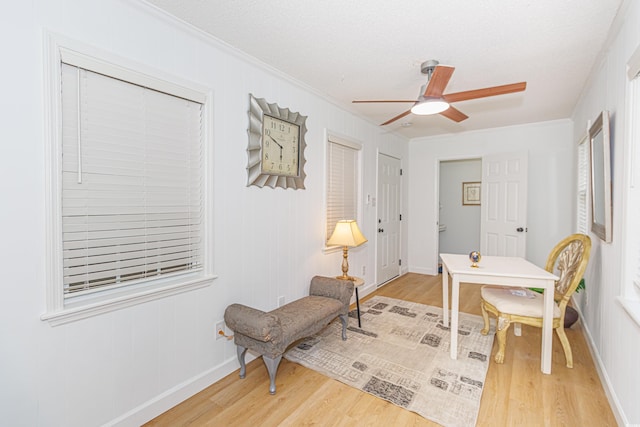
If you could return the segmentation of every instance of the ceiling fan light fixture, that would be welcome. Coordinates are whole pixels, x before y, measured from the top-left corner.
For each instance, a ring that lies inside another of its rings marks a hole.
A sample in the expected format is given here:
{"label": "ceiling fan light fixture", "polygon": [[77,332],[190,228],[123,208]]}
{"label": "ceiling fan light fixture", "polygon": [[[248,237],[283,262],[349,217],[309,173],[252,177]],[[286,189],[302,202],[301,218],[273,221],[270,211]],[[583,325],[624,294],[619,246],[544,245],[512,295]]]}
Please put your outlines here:
{"label": "ceiling fan light fixture", "polygon": [[431,115],[440,113],[448,109],[449,105],[444,99],[437,97],[424,97],[415,103],[411,109],[411,113],[418,115]]}

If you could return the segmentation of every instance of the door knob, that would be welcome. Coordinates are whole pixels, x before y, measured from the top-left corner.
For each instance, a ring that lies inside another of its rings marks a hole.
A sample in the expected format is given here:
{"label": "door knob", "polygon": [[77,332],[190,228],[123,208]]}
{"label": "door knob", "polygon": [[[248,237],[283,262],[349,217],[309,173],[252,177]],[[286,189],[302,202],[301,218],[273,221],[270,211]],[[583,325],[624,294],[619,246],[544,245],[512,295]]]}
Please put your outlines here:
{"label": "door knob", "polygon": [[384,229],[380,228],[378,228],[378,231],[379,233],[384,232]]}
{"label": "door knob", "polygon": [[524,230],[524,228],[520,227],[515,230],[518,232],[523,232]]}

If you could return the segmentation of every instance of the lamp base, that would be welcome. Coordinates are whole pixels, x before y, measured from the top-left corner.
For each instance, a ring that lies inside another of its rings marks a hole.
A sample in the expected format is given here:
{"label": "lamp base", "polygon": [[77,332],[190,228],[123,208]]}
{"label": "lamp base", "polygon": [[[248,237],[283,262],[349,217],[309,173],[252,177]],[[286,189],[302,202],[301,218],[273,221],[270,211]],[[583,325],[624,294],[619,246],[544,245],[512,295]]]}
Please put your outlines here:
{"label": "lamp base", "polygon": [[349,266],[348,261],[348,246],[345,245],[343,248],[343,255],[342,266],[341,266],[343,275],[335,277],[338,279],[349,281],[354,281],[353,277],[348,275]]}

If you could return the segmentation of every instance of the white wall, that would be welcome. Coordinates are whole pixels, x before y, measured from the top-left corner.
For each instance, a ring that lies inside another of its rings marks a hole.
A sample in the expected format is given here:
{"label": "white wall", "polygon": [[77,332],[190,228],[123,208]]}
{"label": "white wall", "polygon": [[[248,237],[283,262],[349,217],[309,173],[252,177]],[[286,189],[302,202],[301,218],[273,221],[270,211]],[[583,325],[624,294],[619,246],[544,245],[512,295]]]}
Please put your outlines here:
{"label": "white wall", "polygon": [[480,249],[480,233],[481,205],[463,205],[462,198],[462,182],[482,182],[482,163],[480,159],[462,160],[440,162],[439,185],[439,226],[446,226],[445,230],[439,233],[439,253],[466,253]]}
{"label": "white wall", "polygon": [[411,231],[409,238],[409,271],[427,274],[436,274],[437,247],[434,243],[438,233],[437,218],[438,163],[442,160],[480,158],[485,154],[528,151],[528,226],[526,258],[543,267],[549,252],[557,242],[573,231],[573,196],[574,158],[572,139],[572,124],[570,120],[560,120],[435,137],[411,139],[409,147],[409,216]]}
{"label": "white wall", "polygon": [[[626,161],[630,158],[627,128],[628,124],[626,105],[627,73],[627,61],[640,43],[640,2],[626,1],[623,6],[624,14],[619,17],[610,36],[609,44],[601,55],[602,59],[594,68],[591,77],[573,114],[575,139],[585,132],[588,120],[593,121],[602,110],[609,110],[611,119],[612,168],[613,196],[613,241],[609,244],[604,243],[591,233],[592,243],[591,259],[585,276],[586,290],[578,295],[587,330],[596,352],[596,357],[623,422],[640,425],[639,393],[640,389],[640,366],[637,361],[640,350],[640,327],[623,309],[616,298],[622,295],[626,285],[624,272],[627,267],[622,260],[630,259],[637,263],[637,254],[625,255],[626,239],[639,239],[625,230],[624,220],[625,196],[629,181],[626,169]],[[630,220],[638,221],[638,211],[631,213]]]}
{"label": "white wall", "polygon": [[[88,2],[80,0],[39,0],[3,4],[0,44],[5,59],[0,72],[3,87],[0,108],[4,120],[0,130],[3,152],[0,161],[2,194],[0,259],[2,264],[4,297],[0,299],[3,320],[0,324],[0,418],[5,426],[93,426],[118,420],[136,426],[238,368],[234,343],[215,339],[214,326],[230,303],[241,302],[262,309],[274,309],[281,294],[288,302],[307,293],[310,278],[315,274],[334,275],[340,273],[341,252],[323,253],[324,234],[325,132],[329,130],[363,143],[363,194],[376,194],[376,157],[378,151],[406,160],[408,142],[349,113],[305,87],[179,23],[139,1],[111,0]],[[218,279],[209,287],[55,327],[39,319],[45,308],[45,220],[49,214],[45,211],[44,134],[44,35],[45,29],[155,69],[212,88],[214,96],[214,264]],[[307,115],[306,190],[292,190],[246,187],[248,93]],[[362,231],[371,241],[350,253],[349,262],[353,271],[375,272],[376,209],[364,204]],[[407,232],[404,228],[402,254],[406,255]],[[374,277],[368,272],[365,282],[373,288]],[[405,179],[402,199],[406,200],[407,183]]]}

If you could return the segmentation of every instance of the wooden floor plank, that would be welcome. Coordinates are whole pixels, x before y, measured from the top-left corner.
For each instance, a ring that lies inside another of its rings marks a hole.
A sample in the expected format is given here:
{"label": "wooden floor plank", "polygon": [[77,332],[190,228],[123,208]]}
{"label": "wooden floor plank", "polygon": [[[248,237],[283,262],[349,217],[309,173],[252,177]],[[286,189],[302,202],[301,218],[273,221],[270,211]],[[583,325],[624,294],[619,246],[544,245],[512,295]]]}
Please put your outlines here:
{"label": "wooden floor plank", "polygon": [[[150,426],[348,426],[356,425],[371,426],[395,425],[425,427],[438,425],[411,412],[283,359],[277,374],[277,393],[274,397],[268,393],[269,379],[262,360],[256,359],[247,365],[247,377],[240,380],[236,371],[146,424]],[[504,364],[498,365],[492,359],[486,377],[477,426],[583,426],[588,425],[615,426],[616,422],[601,384],[579,321],[566,333],[573,349],[574,369],[566,368],[564,354],[558,339],[554,332],[551,376],[540,373],[540,329],[522,325],[522,336],[517,337],[509,330]],[[409,273],[383,286],[363,300],[379,295],[436,306],[442,306],[441,276],[431,276]],[[480,285],[462,284],[460,288],[460,311],[480,315],[479,299]],[[493,358],[498,342],[494,341]]]}

